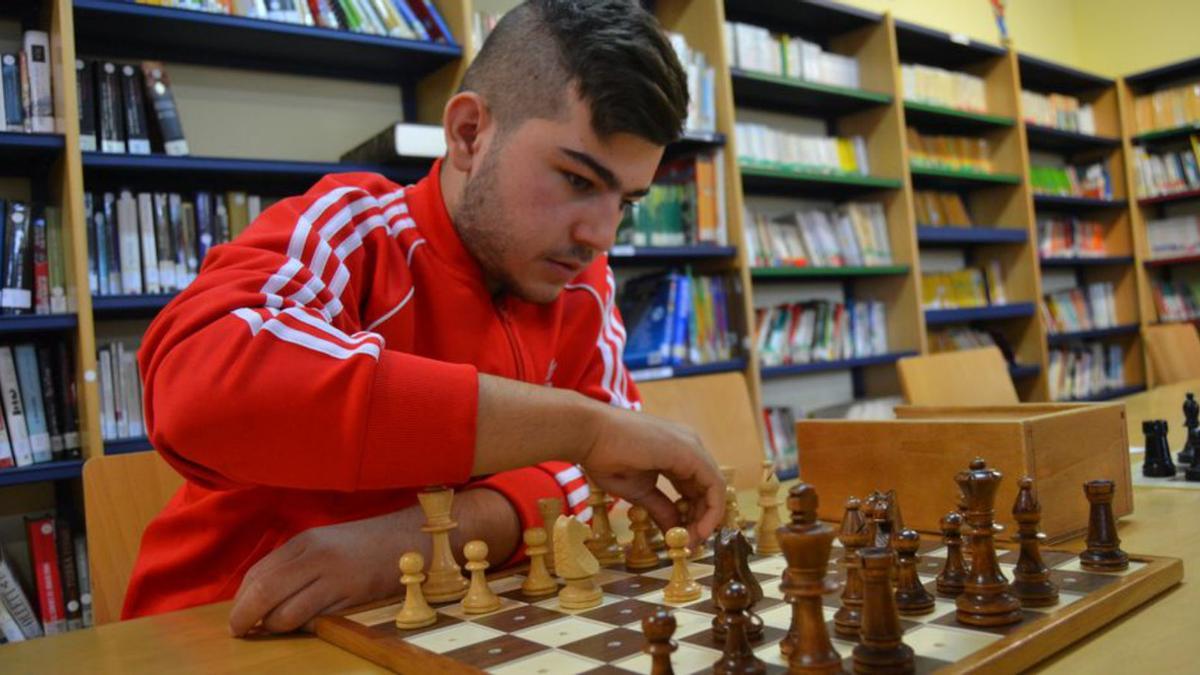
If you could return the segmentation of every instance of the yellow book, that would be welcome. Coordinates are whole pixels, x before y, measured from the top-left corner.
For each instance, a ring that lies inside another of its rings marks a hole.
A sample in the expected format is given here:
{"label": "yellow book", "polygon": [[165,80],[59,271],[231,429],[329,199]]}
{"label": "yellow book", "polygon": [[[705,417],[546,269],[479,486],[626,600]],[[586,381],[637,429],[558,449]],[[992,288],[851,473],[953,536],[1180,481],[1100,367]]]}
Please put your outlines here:
{"label": "yellow book", "polygon": [[845,172],[850,173],[858,173],[857,163],[852,142],[846,138],[836,138],[836,144],[840,169]]}
{"label": "yellow book", "polygon": [[226,193],[226,205],[228,216],[230,234],[231,240],[239,236],[249,225],[249,219],[247,201],[247,193],[240,191],[230,191]]}

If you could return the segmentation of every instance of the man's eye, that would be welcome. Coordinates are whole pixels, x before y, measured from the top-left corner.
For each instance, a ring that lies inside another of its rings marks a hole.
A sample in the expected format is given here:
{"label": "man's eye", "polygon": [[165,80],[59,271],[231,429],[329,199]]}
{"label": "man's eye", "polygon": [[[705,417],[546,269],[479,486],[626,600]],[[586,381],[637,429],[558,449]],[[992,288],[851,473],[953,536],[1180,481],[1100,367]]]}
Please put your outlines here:
{"label": "man's eye", "polygon": [[581,191],[588,191],[592,186],[592,182],[577,174],[569,172],[564,172],[564,175],[571,186],[575,189]]}

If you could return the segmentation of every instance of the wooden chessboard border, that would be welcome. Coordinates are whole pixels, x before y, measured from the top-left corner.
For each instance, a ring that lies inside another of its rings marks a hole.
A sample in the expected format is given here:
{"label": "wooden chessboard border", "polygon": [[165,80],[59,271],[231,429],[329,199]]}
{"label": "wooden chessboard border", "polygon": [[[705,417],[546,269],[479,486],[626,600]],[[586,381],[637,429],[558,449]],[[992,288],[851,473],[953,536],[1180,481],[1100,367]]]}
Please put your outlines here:
{"label": "wooden chessboard border", "polygon": [[[974,673],[987,675],[1020,672],[1077,642],[1178,584],[1183,578],[1183,562],[1177,558],[1130,554],[1130,561],[1145,564],[1142,568],[1122,576],[1113,575],[1116,581],[1038,619],[938,672],[943,673]],[[317,637],[396,673],[420,673],[471,674],[484,672],[478,668],[420,648],[395,635],[381,636],[370,628],[345,618],[349,615],[404,601],[402,595],[346,610],[337,615],[319,617],[315,623]],[[1077,557],[1079,552],[1045,548],[1042,552],[1057,551]],[[997,551],[1014,550],[1011,546],[998,544]],[[510,576],[519,570],[495,577]]]}

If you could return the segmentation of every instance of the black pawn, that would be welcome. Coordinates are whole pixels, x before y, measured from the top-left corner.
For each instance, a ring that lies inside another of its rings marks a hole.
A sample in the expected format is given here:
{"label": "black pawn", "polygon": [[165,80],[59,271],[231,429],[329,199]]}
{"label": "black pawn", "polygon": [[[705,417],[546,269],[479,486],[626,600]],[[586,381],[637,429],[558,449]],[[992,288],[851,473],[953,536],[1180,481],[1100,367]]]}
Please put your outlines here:
{"label": "black pawn", "polygon": [[1193,393],[1189,392],[1183,405],[1183,412],[1185,416],[1184,425],[1187,431],[1186,442],[1182,451],[1177,455],[1177,459],[1180,464],[1195,465],[1196,450],[1200,445],[1200,406],[1195,399]]}
{"label": "black pawn", "polygon": [[765,675],[766,671],[765,663],[754,655],[747,633],[748,618],[747,613],[751,600],[749,591],[745,585],[736,580],[731,580],[720,588],[718,599],[726,612],[726,638],[724,651],[721,656],[713,665],[714,675],[732,675],[736,674]]}
{"label": "black pawn", "polygon": [[1163,420],[1148,420],[1143,422],[1143,430],[1145,437],[1145,450],[1142,471],[1144,476],[1157,478],[1172,477],[1176,475],[1176,468],[1172,460],[1167,439],[1167,422]]}
{"label": "black pawn", "polygon": [[643,632],[646,638],[647,642],[643,649],[652,659],[651,675],[673,675],[673,670],[670,658],[679,646],[672,638],[677,626],[675,617],[671,611],[666,608],[661,607],[642,619]]}

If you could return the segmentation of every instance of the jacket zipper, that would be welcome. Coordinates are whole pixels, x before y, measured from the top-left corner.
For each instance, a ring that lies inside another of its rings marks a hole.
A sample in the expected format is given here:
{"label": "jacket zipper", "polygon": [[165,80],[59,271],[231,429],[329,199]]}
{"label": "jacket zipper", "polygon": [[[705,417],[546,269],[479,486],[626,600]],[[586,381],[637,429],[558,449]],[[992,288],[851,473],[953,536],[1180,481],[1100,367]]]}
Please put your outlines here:
{"label": "jacket zipper", "polygon": [[497,313],[508,340],[516,368],[517,379],[521,381],[525,381],[525,372],[522,354],[517,338],[510,322],[507,310],[502,305],[497,308]]}

